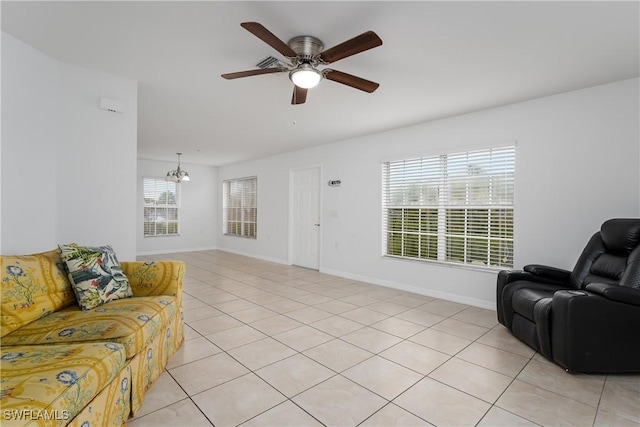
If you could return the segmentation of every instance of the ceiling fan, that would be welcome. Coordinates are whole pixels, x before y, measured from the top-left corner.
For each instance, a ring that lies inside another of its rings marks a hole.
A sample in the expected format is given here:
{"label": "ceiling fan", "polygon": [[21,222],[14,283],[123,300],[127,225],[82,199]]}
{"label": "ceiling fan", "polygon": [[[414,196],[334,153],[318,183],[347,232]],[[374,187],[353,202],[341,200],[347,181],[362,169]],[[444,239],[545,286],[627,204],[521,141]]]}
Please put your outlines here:
{"label": "ceiling fan", "polygon": [[241,26],[266,43],[287,58],[287,64],[277,60],[274,66],[245,71],[224,74],[220,75],[226,79],[233,79],[266,74],[285,72],[289,72],[289,77],[294,84],[294,89],[291,103],[296,105],[305,103],[308,89],[316,86],[323,78],[370,93],[374,92],[380,84],[362,78],[329,68],[319,70],[317,66],[330,64],[339,60],[382,45],[382,41],[375,32],[369,31],[326,50],[320,40],[311,36],[298,36],[285,43],[258,22],[243,22]]}

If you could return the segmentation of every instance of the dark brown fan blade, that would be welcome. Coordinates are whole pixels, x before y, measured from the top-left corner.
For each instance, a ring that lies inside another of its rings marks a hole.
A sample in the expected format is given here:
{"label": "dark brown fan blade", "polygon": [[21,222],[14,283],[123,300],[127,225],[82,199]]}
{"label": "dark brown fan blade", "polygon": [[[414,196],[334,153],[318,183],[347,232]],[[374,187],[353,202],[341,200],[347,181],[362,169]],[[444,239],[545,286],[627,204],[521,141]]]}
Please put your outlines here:
{"label": "dark brown fan blade", "polygon": [[294,86],[294,90],[293,92],[291,104],[293,105],[297,105],[305,103],[307,97],[308,89],[301,88],[295,85]]}
{"label": "dark brown fan blade", "polygon": [[320,55],[320,59],[325,63],[332,63],[336,61],[356,54],[376,47],[382,45],[382,41],[375,32],[369,31],[362,34],[342,43],[324,51]]}
{"label": "dark brown fan blade", "polygon": [[282,72],[288,71],[288,69],[283,67],[276,68],[272,68],[258,69],[238,72],[222,74],[221,77],[228,79],[233,79],[252,76],[266,74]]}
{"label": "dark brown fan blade", "polygon": [[330,69],[323,70],[323,74],[326,79],[334,81],[357,89],[370,93],[374,92],[379,86],[379,84],[365,79],[342,72]]}
{"label": "dark brown fan blade", "polygon": [[295,58],[297,55],[295,51],[262,25],[256,22],[243,22],[241,26],[266,43],[286,57]]}

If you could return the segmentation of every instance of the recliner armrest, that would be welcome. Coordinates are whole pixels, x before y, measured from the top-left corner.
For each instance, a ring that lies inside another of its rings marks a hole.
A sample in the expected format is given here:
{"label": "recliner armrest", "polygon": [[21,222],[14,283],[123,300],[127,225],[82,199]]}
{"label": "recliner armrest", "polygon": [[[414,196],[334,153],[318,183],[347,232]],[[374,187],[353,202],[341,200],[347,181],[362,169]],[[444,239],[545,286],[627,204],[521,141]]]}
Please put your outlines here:
{"label": "recliner armrest", "polygon": [[613,284],[597,283],[591,283],[586,286],[587,291],[600,295],[608,299],[629,304],[640,306],[640,289],[637,289]]}
{"label": "recliner armrest", "polygon": [[551,280],[551,281],[559,283],[567,283],[571,275],[571,271],[549,266],[535,264],[532,264],[524,266],[523,270],[532,274],[535,276]]}

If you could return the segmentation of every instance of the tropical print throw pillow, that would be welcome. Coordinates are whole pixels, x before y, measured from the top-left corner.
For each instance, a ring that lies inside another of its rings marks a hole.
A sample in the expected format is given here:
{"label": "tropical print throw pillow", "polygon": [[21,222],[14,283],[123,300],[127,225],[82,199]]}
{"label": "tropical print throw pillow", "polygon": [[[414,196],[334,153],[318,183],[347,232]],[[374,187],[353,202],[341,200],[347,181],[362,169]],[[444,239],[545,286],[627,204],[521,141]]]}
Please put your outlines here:
{"label": "tropical print throw pillow", "polygon": [[122,269],[111,246],[87,247],[72,243],[65,245],[59,245],[61,257],[65,264],[72,287],[79,305],[84,310],[89,310],[107,302],[118,299],[133,297],[129,282]]}

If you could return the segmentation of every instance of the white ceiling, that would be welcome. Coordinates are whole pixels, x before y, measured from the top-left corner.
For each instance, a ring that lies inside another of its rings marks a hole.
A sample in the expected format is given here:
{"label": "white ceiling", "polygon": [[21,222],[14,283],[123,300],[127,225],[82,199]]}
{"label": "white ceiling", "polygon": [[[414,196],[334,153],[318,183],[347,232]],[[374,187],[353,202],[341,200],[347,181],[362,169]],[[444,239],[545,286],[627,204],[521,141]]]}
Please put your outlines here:
{"label": "white ceiling", "polygon": [[[402,126],[639,76],[639,2],[402,2],[390,1],[368,2],[235,2],[175,2],[153,1],[131,2],[2,2],[2,29],[56,59],[138,80],[138,156],[144,158],[175,161],[175,152],[182,151],[184,163],[221,165],[337,141]],[[250,69],[262,58],[280,54],[240,26],[243,21],[258,21],[286,42],[296,35],[318,36],[328,48],[368,30],[376,31],[384,45],[334,63],[330,67],[380,83],[377,92],[369,94],[326,80],[309,92],[306,105],[290,106],[292,87],[286,72],[227,81],[219,74]]]}

